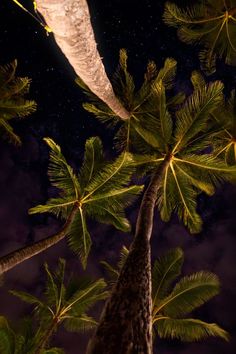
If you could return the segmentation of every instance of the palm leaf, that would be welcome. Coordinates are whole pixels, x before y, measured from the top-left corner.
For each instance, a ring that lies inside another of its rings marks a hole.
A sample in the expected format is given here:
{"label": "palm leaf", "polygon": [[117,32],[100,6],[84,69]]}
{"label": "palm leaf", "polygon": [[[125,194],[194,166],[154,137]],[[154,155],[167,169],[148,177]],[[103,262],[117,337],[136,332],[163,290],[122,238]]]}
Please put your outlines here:
{"label": "palm leaf", "polygon": [[80,206],[79,210],[76,215],[70,226],[69,230],[67,234],[68,242],[69,246],[75,253],[79,255],[82,265],[84,269],[86,268],[88,255],[89,254],[92,242],[91,239],[89,232],[88,233],[85,217],[85,215],[83,210]]}
{"label": "palm leaf", "polygon": [[187,100],[184,104],[182,108],[176,112],[176,117],[177,117],[175,137],[176,141],[176,146],[174,150],[180,149],[194,136],[200,131],[205,129],[210,113],[215,110],[217,106],[223,102],[223,96],[222,92],[223,88],[223,84],[218,81],[213,82],[208,85],[203,86],[196,90],[194,92]]}
{"label": "palm leaf", "polygon": [[12,290],[11,289],[10,293],[15,296],[19,298],[23,301],[27,303],[32,305],[43,306],[43,303],[36,297],[31,294],[27,293],[28,292]]}
{"label": "palm leaf", "polygon": [[185,342],[192,342],[202,340],[209,337],[218,337],[228,341],[229,337],[228,333],[216,324],[214,323],[207,323],[201,320],[188,318],[189,319],[174,319],[162,316],[158,317],[154,321],[154,325],[160,338],[178,339]]}
{"label": "palm leaf", "polygon": [[93,137],[91,138],[90,138],[86,141],[84,159],[79,175],[79,181],[81,188],[82,189],[83,189],[89,184],[91,180],[97,172],[98,170],[104,162],[102,143],[100,139],[97,137]]}
{"label": "palm leaf", "polygon": [[179,247],[170,251],[163,256],[159,257],[154,263],[152,274],[152,294],[154,311],[155,311],[155,307],[158,303],[167,293],[173,281],[180,275],[184,258],[183,252]]}
{"label": "palm leaf", "polygon": [[159,305],[157,311],[165,315],[173,317],[182,316],[191,312],[219,293],[219,281],[216,275],[212,273],[204,272],[199,272],[189,276],[185,276],[177,283],[170,295],[163,299]]}
{"label": "palm leaf", "polygon": [[95,319],[86,315],[87,314],[82,314],[82,315],[78,317],[74,316],[67,316],[64,322],[64,326],[67,331],[74,332],[84,332],[93,329],[97,326],[97,323]]}
{"label": "palm leaf", "polygon": [[60,146],[55,143],[52,139],[48,138],[43,138],[50,148],[50,160],[48,172],[51,183],[56,187],[60,189],[64,196],[73,196],[78,199],[78,197],[80,194],[80,186],[77,178],[72,169],[68,164],[65,158],[61,152]]}

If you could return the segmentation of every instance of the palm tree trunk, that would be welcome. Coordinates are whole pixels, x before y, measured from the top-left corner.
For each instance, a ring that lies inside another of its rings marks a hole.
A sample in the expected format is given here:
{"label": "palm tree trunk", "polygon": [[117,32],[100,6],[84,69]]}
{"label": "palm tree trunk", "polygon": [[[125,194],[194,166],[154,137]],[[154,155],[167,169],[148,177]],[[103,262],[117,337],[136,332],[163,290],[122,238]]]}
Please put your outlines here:
{"label": "palm tree trunk", "polygon": [[130,249],[127,259],[122,269],[117,282],[113,289],[112,293],[106,304],[97,329],[95,334],[89,343],[87,350],[87,354],[152,354],[152,323],[151,312],[152,308],[151,293],[151,262],[150,239],[152,234],[154,210],[157,192],[163,174],[169,162],[169,157],[165,159],[160,167],[153,176],[142,200],[136,225],[135,237]]}
{"label": "palm tree trunk", "polygon": [[94,93],[102,100],[122,119],[128,119],[131,115],[122,105],[116,97],[110,82],[107,76],[100,56],[98,52],[90,19],[89,9],[86,0],[36,0],[37,6],[39,11],[43,16],[47,24],[52,30],[57,43],[77,74],[89,88]]}
{"label": "palm tree trunk", "polygon": [[57,233],[44,239],[37,242],[32,245],[24,247],[12,252],[7,255],[0,258],[0,275],[4,273],[17,265],[39,253],[40,253],[57,243],[65,237],[78,209],[78,205],[75,204],[70,215],[69,216],[61,230]]}

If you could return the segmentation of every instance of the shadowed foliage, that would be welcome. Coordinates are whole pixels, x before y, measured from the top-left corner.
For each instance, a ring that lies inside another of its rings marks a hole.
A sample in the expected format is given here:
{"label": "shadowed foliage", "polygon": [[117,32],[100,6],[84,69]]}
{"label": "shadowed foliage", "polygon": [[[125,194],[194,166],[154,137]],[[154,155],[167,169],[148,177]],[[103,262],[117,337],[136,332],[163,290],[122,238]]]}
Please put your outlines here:
{"label": "shadowed foliage", "polygon": [[207,74],[212,74],[216,69],[216,59],[220,58],[224,60],[226,64],[232,65],[236,65],[236,0],[202,0],[191,4],[187,4],[185,8],[180,7],[173,3],[169,2],[165,3],[164,21],[167,25],[178,28],[178,37],[184,42],[190,44],[195,43],[204,48],[200,51],[199,56],[202,68]]}
{"label": "shadowed foliage", "polygon": [[15,60],[9,64],[0,67],[0,131],[3,135],[7,137],[9,141],[17,145],[21,144],[20,138],[14,131],[11,125],[11,120],[15,118],[23,118],[34,112],[36,109],[36,103],[33,101],[25,99],[25,95],[29,92],[30,83],[30,79],[26,77],[23,78],[19,77],[15,77],[15,74],[17,65],[17,61]]}

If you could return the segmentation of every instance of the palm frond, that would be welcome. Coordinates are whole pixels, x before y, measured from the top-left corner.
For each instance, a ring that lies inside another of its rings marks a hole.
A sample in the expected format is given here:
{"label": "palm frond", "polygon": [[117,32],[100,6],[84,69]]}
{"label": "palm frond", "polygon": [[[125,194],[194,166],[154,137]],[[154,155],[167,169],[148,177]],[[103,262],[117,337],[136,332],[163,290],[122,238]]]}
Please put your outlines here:
{"label": "palm frond", "polygon": [[176,144],[175,150],[180,149],[194,136],[200,131],[205,129],[210,113],[217,108],[219,104],[223,103],[223,85],[219,80],[214,82],[209,84],[210,85],[203,86],[196,90],[194,92],[186,101],[182,107],[176,113],[177,120],[176,125],[176,130],[175,134]]}
{"label": "palm frond", "polygon": [[88,255],[89,254],[92,243],[90,235],[87,229],[86,221],[84,212],[82,208],[80,206],[79,210],[76,215],[70,226],[67,236],[69,247],[77,254],[78,254],[84,269],[86,268]]}
{"label": "palm frond", "polygon": [[113,162],[107,163],[105,167],[94,176],[86,188],[86,200],[90,196],[96,196],[97,194],[106,193],[115,188],[117,190],[126,186],[129,182],[132,175],[135,171],[135,167],[133,163],[133,159],[131,154],[127,153],[123,153]]}
{"label": "palm frond", "polygon": [[68,299],[64,307],[64,313],[73,316],[78,317],[79,315],[83,317],[85,312],[87,312],[96,302],[104,299],[108,296],[108,292],[104,290],[107,286],[103,278],[93,281],[81,282],[80,286],[78,286],[78,290],[74,292],[72,296]]}
{"label": "palm frond", "polygon": [[218,278],[215,274],[207,272],[199,272],[189,276],[185,276],[177,283],[170,295],[163,299],[159,305],[157,311],[163,314],[168,316],[175,317],[182,316],[191,312],[219,293],[219,282]]}
{"label": "palm frond", "polygon": [[66,318],[64,322],[64,326],[67,331],[72,332],[84,332],[93,329],[97,326],[97,321],[93,318],[85,314],[82,314],[82,315],[78,317],[74,316],[66,316]]}
{"label": "palm frond", "polygon": [[82,189],[83,189],[89,184],[91,180],[97,172],[99,168],[101,168],[102,164],[104,164],[103,149],[101,140],[97,137],[92,137],[87,140],[85,146],[84,160],[79,173],[79,181],[81,188]]}
{"label": "palm frond", "polygon": [[160,301],[167,293],[173,281],[180,275],[184,258],[183,252],[179,247],[170,251],[164,255],[159,257],[154,263],[152,274],[152,293],[154,312],[155,308]]}
{"label": "palm frond", "polygon": [[0,118],[0,129],[6,136],[6,137],[9,141],[10,142],[16,145],[20,145],[21,144],[21,140],[20,138],[14,131],[10,124],[4,119]]}
{"label": "palm frond", "polygon": [[71,167],[67,162],[61,151],[60,146],[55,143],[52,139],[48,138],[44,138],[45,142],[47,143],[50,148],[50,161],[48,171],[49,177],[52,184],[59,189],[60,189],[63,196],[73,196],[78,199],[78,197],[80,194],[80,186],[77,178]]}
{"label": "palm frond", "polygon": [[27,293],[28,292],[12,290],[11,289],[10,293],[15,296],[19,298],[23,301],[27,303],[32,305],[43,306],[43,303],[36,297],[31,294]]}
{"label": "palm frond", "polygon": [[159,316],[161,317],[155,319],[154,325],[160,338],[178,339],[185,342],[193,342],[202,340],[209,337],[218,337],[228,341],[229,337],[228,333],[215,323],[207,323],[201,320],[188,318],[189,319],[174,319],[163,316]]}
{"label": "palm frond", "polygon": [[69,197],[65,198],[51,198],[43,205],[38,205],[29,209],[29,214],[32,214],[49,212],[57,216],[57,217],[61,217],[62,219],[66,219],[70,213],[73,207],[73,205],[78,201],[74,198]]}

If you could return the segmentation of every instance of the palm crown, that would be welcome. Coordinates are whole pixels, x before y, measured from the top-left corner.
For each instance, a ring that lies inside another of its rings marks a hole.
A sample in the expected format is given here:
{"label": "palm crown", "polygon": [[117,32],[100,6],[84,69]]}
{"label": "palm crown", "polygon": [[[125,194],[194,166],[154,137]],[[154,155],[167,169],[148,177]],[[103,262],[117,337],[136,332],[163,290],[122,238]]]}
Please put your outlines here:
{"label": "palm crown", "polygon": [[69,281],[65,282],[65,260],[59,259],[58,268],[53,272],[50,271],[47,264],[45,264],[45,269],[47,277],[44,294],[44,299],[38,298],[28,293],[20,291],[11,291],[12,294],[17,296],[22,300],[34,306],[34,314],[39,325],[39,328],[35,336],[37,340],[34,343],[34,347],[38,348],[40,354],[48,342],[51,336],[57,329],[59,325],[63,324],[67,331],[83,331],[93,328],[97,323],[95,319],[87,315],[87,311],[100,300],[107,298],[107,293],[105,290],[106,284],[103,279],[93,281],[86,279],[76,280],[71,278]]}
{"label": "palm crown", "polygon": [[59,192],[59,197],[49,199],[45,205],[39,205],[29,210],[30,214],[49,212],[59,215],[63,218],[67,218],[73,209],[76,208],[76,213],[71,223],[68,233],[68,239],[70,247],[79,254],[83,266],[86,267],[87,258],[91,247],[91,240],[86,223],[87,215],[101,222],[113,225],[118,229],[126,232],[130,230],[130,225],[124,214],[124,208],[131,204],[136,196],[142,191],[143,187],[137,185],[127,186],[135,170],[133,159],[131,154],[124,152],[113,162],[105,161],[103,154],[102,145],[99,138],[91,138],[86,141],[84,160],[78,176],[73,170],[64,157],[59,146],[51,139],[45,139],[51,150],[50,153],[49,176],[52,185],[58,188]]}
{"label": "palm crown", "polygon": [[200,43],[204,48],[199,55],[202,67],[205,72],[209,74],[213,73],[215,70],[215,66],[216,58],[224,58],[225,62],[230,65],[236,65],[236,0],[202,0],[194,4],[188,5],[188,7],[184,9],[179,7],[173,3],[167,2],[165,6],[164,18],[164,22],[169,25],[178,28],[178,35],[181,40],[187,43]]}
{"label": "palm crown", "polygon": [[[179,248],[175,248],[164,255],[159,257],[154,263],[152,271],[152,316],[153,330],[160,338],[166,338],[177,339],[188,342],[201,340],[209,336],[215,336],[228,340],[228,333],[214,323],[207,323],[198,319],[186,317],[187,315],[219,293],[219,281],[216,275],[212,273],[202,271],[183,277],[177,281],[181,271],[184,259],[183,251]],[[105,261],[101,262],[109,274],[112,283],[117,280],[120,271],[127,257],[129,252],[127,248],[123,246],[118,264],[115,268]]]}
{"label": "palm crown", "polygon": [[[35,334],[32,328],[32,321],[29,319],[24,319],[21,324],[21,332],[15,332],[10,326],[7,320],[4,316],[0,316],[0,352],[6,354],[35,354],[36,343],[38,339],[37,334]],[[43,349],[40,354],[64,354],[63,350],[59,348],[53,347],[54,348]]]}
{"label": "palm crown", "polygon": [[20,137],[14,132],[12,126],[11,128],[10,122],[13,118],[18,117],[22,118],[30,114],[35,111],[36,107],[36,102],[29,100],[27,100],[23,97],[29,92],[30,81],[27,77],[23,78],[19,77],[15,77],[15,73],[17,65],[17,61],[16,60],[11,63],[7,65],[0,67],[0,128],[10,141],[16,144],[20,144],[21,142]]}
{"label": "palm crown", "polygon": [[[196,201],[198,193],[202,191],[210,195],[214,194],[214,189],[222,179],[229,180],[235,174],[236,170],[227,166],[224,161],[215,157],[209,150],[212,136],[212,125],[208,123],[211,115],[219,105],[223,105],[223,84],[218,81],[206,84],[200,75],[194,71],[191,78],[194,88],[193,94],[186,99],[181,93],[169,99],[166,90],[172,87],[176,64],[168,66],[172,60],[167,60],[163,69],[151,71],[153,75],[151,80],[147,81],[151,74],[145,76],[144,83],[139,91],[135,95],[133,80],[127,70],[127,65],[121,52],[119,71],[115,76],[121,88],[121,92],[133,92],[126,96],[126,107],[130,106],[131,114],[130,122],[125,122],[118,132],[117,140],[122,136],[122,141],[126,141],[125,149],[129,148],[143,156],[136,156],[136,163],[141,165],[145,164],[149,170],[156,171],[164,161],[168,161],[162,175],[157,197],[157,204],[163,220],[168,221],[174,210],[193,234],[201,230],[201,219],[196,210]],[[93,102],[84,106],[99,118],[111,120],[111,115],[100,102],[87,91]],[[145,99],[140,98],[140,105],[136,102],[136,108],[132,109],[134,97],[140,97],[145,90]]]}

